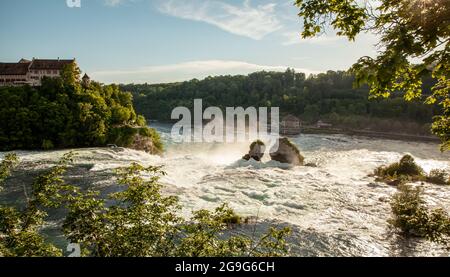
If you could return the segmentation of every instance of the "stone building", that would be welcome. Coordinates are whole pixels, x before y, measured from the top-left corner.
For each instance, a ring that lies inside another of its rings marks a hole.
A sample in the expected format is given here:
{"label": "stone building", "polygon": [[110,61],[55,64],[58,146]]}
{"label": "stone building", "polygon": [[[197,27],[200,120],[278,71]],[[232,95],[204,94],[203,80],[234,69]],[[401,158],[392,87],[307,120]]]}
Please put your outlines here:
{"label": "stone building", "polygon": [[301,123],[300,119],[292,115],[288,115],[284,117],[283,117],[280,123],[280,134],[285,135],[296,135],[300,134],[301,130]]}
{"label": "stone building", "polygon": [[86,74],[82,77],[82,84],[83,88],[87,89],[88,88],[89,88],[91,81],[90,77]]}
{"label": "stone building", "polygon": [[42,78],[47,77],[53,78],[55,77],[59,77],[65,66],[71,64],[76,63],[75,59],[68,60],[54,59],[34,59],[30,61],[22,58],[18,63],[0,63],[0,86],[18,86],[23,85],[40,86]]}

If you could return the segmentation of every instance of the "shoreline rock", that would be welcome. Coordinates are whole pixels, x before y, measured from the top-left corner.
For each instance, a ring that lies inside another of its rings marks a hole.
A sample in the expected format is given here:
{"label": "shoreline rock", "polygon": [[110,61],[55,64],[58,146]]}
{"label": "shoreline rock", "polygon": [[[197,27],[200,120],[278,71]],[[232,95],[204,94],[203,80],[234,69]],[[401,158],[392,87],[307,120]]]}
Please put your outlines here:
{"label": "shoreline rock", "polygon": [[260,140],[255,140],[250,146],[250,148],[249,153],[244,156],[243,159],[249,161],[247,160],[253,159],[257,161],[261,161],[264,155],[265,149],[266,148],[264,143]]}
{"label": "shoreline rock", "polygon": [[300,153],[300,152],[296,146],[287,138],[280,138],[279,141],[278,145],[278,149],[271,149],[270,154],[272,160],[277,161],[281,163],[287,163],[293,165],[304,165],[304,158]]}
{"label": "shoreline rock", "polygon": [[116,127],[112,130],[110,137],[108,139],[109,144],[113,144],[118,146],[140,151],[144,151],[151,154],[160,155],[162,152],[162,145],[158,133],[154,130],[148,127],[134,126],[129,126],[125,125]]}

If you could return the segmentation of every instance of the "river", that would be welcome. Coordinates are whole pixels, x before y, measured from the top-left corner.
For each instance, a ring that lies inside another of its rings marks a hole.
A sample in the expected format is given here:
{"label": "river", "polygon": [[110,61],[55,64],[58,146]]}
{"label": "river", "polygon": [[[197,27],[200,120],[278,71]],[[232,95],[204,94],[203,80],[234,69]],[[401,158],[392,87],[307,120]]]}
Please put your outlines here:
{"label": "river", "polygon": [[[261,162],[239,160],[248,150],[249,143],[235,144],[192,144],[174,143],[170,137],[170,125],[154,125],[162,135],[166,150],[163,158],[128,149],[120,151],[103,148],[78,149],[75,165],[81,170],[72,174],[75,179],[89,178],[88,186],[109,189],[112,169],[136,162],[146,165],[163,165],[168,175],[162,178],[165,193],[178,195],[185,215],[200,208],[214,208],[226,201],[240,215],[257,217],[259,222],[255,228],[262,231],[270,225],[290,226],[294,229],[290,240],[293,255],[308,256],[448,256],[450,252],[440,246],[420,239],[403,239],[390,229],[387,221],[391,216],[389,199],[396,192],[396,188],[374,181],[374,177],[367,177],[376,167],[397,161],[406,153],[412,154],[427,173],[434,168],[450,169],[450,153],[440,153],[438,144],[374,139],[341,135],[300,135],[290,139],[298,146],[308,162],[317,163],[317,167],[291,167],[265,159]],[[38,152],[21,151],[17,152],[28,169],[45,168],[51,165],[68,150],[60,151]],[[426,201],[431,207],[442,207],[450,211],[450,187],[423,183]],[[15,193],[21,193],[19,187]]]}

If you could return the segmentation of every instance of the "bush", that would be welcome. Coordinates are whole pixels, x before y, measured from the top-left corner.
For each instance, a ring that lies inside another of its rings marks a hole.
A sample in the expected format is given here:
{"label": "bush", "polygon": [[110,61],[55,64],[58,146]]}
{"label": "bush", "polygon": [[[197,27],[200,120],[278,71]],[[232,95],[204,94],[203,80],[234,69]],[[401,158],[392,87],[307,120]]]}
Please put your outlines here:
{"label": "bush", "polygon": [[242,217],[235,213],[233,210],[229,209],[226,214],[224,214],[222,221],[224,223],[228,225],[239,225],[243,223],[243,221]]}
{"label": "bush", "polygon": [[131,126],[119,126],[121,127],[116,127],[112,128],[110,132],[107,140],[112,144],[114,144],[121,147],[126,147],[131,145],[139,131],[140,130]]}
{"label": "bush", "polygon": [[147,128],[150,132],[150,137],[152,138],[153,142],[154,145],[156,149],[158,149],[159,152],[161,152],[165,149],[164,148],[161,138],[160,134],[155,130],[157,129],[151,128]]}
{"label": "bush", "polygon": [[416,163],[411,155],[406,155],[401,158],[399,162],[394,163],[387,166],[383,166],[379,167],[374,171],[374,175],[378,177],[378,180],[383,181],[389,184],[397,185],[409,181],[413,181],[424,180],[425,178],[423,169],[418,165]]}
{"label": "bush", "polygon": [[154,154],[158,154],[163,152],[163,144],[160,137],[159,133],[155,129],[144,126],[142,127],[137,127],[131,126],[125,125],[127,126],[122,126],[113,128],[110,132],[108,137],[108,141],[112,144],[122,147],[128,147],[132,145],[138,135],[149,139],[152,143],[156,150]]}
{"label": "bush", "polygon": [[379,167],[374,171],[374,175],[378,177],[377,180],[386,182],[391,185],[396,185],[403,184],[409,181],[426,181],[430,183],[442,185],[450,184],[450,177],[448,173],[444,170],[439,169],[435,169],[431,170],[429,174],[425,175],[424,171],[420,166],[416,164],[413,157],[409,155],[404,155],[398,163],[394,163],[388,166],[383,166]]}
{"label": "bush", "polygon": [[[117,185],[121,187],[120,191],[109,195],[108,199],[99,198],[99,192],[93,191],[82,192],[77,188],[66,184],[61,178],[73,156],[68,153],[57,166],[35,179],[27,206],[22,211],[12,207],[0,206],[0,256],[62,256],[62,251],[50,243],[46,243],[39,231],[45,223],[48,209],[63,207],[69,210],[62,227],[66,238],[72,243],[80,243],[83,256],[110,257],[147,257],[170,256],[184,257],[213,256],[286,256],[289,250],[285,238],[291,231],[287,228],[279,230],[272,228],[259,239],[240,234],[236,235],[229,233],[229,225],[239,223],[241,219],[225,203],[212,211],[204,210],[195,211],[189,221],[177,215],[181,212],[177,197],[161,195],[162,186],[158,181],[160,176],[165,174],[160,167],[144,167],[138,164],[133,164],[129,167],[118,170],[118,181]],[[9,168],[14,159],[7,159],[0,164],[0,169]],[[150,176],[145,181],[141,176],[143,172]]]}
{"label": "bush", "polygon": [[[78,194],[68,205],[69,213],[63,225],[66,236],[72,243],[80,243],[85,251],[92,256],[110,257],[123,256],[141,257],[158,256],[266,256],[278,256],[287,254],[287,248],[284,237],[289,233],[289,229],[272,230],[266,235],[255,241],[251,238],[244,235],[233,235],[224,237],[229,225],[240,222],[240,218],[226,205],[222,205],[213,211],[201,210],[194,212],[191,220],[186,220],[178,216],[180,209],[177,198],[173,196],[163,196],[160,191],[162,186],[158,182],[159,176],[166,174],[158,167],[151,167],[145,168],[138,164],[134,164],[129,167],[118,170],[118,184],[125,188],[120,192],[111,194],[110,199],[114,203],[111,207],[106,205],[106,200],[94,197],[97,193]],[[152,176],[148,181],[144,181],[140,176],[143,171]]]}
{"label": "bush", "polygon": [[430,211],[425,204],[425,202],[422,197],[423,190],[419,187],[413,187],[409,185],[401,185],[399,188],[399,192],[394,195],[391,202],[391,206],[393,217],[389,222],[394,228],[398,228],[404,235],[421,237],[440,243],[449,244],[450,240],[450,216],[442,209],[435,209]]}
{"label": "bush", "polygon": [[[33,181],[31,194],[27,194],[26,208],[22,209],[0,205],[0,257],[5,256],[25,257],[46,256],[62,256],[62,250],[47,242],[45,238],[39,233],[45,223],[48,209],[57,207],[61,205],[65,196],[75,189],[65,184],[61,177],[66,170],[67,164],[73,158],[70,152],[51,170],[40,175]],[[16,155],[9,155],[0,163],[0,169],[5,173],[4,169],[7,168],[6,175],[9,175],[11,169],[19,163]]]}
{"label": "bush", "polygon": [[377,172],[382,176],[422,176],[423,174],[423,169],[415,163],[414,159],[413,157],[409,155],[404,155],[398,163],[394,163],[386,167]]}
{"label": "bush", "polygon": [[4,159],[0,164],[0,191],[2,190],[2,186],[7,177],[10,175],[12,170],[18,165],[19,161],[19,160],[16,154],[7,154]]}
{"label": "bush", "polygon": [[437,169],[433,169],[427,177],[427,181],[431,183],[442,185],[450,185],[450,177],[448,173],[444,170]]}

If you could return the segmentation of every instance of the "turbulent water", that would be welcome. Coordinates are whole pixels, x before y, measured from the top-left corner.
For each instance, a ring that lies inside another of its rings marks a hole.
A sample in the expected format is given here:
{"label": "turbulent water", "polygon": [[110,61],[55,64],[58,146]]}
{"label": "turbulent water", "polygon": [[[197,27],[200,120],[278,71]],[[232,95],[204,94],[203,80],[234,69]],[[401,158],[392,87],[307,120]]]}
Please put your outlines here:
{"label": "turbulent water", "polygon": [[[376,167],[397,161],[406,153],[411,153],[427,173],[434,168],[450,169],[450,156],[439,152],[437,144],[408,142],[351,137],[342,135],[301,135],[292,139],[309,162],[317,163],[318,167],[292,167],[265,160],[261,163],[239,160],[248,150],[248,144],[175,144],[169,138],[169,126],[157,125],[166,145],[166,152],[163,157],[152,156],[145,153],[126,149],[122,151],[101,148],[77,150],[78,156],[75,164],[86,171],[77,173],[79,178],[98,175],[107,176],[115,168],[126,165],[133,161],[148,165],[163,165],[168,175],[162,179],[166,193],[179,196],[185,214],[201,208],[214,208],[225,201],[240,214],[257,217],[260,223],[252,227],[262,231],[270,225],[291,226],[294,231],[290,240],[293,255],[308,256],[423,256],[450,255],[449,251],[438,245],[418,239],[403,239],[389,228],[387,220],[391,215],[389,201],[396,188],[374,181],[374,177],[367,177]],[[450,187],[427,184],[416,184],[424,186],[426,198],[428,205],[450,209]],[[65,151],[45,152],[19,152],[21,159],[32,168],[45,167],[59,158]],[[90,179],[89,185],[97,187],[108,187],[110,177]]]}

